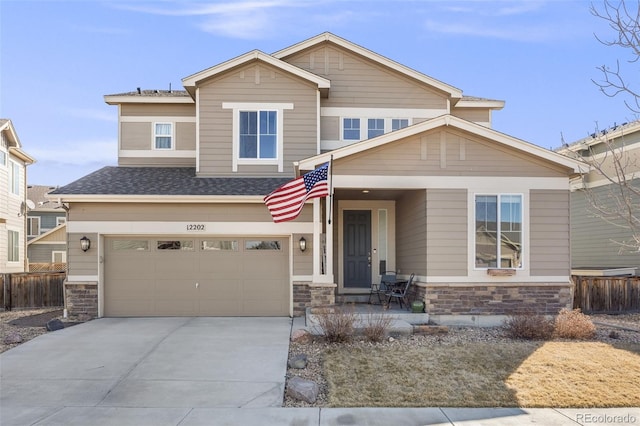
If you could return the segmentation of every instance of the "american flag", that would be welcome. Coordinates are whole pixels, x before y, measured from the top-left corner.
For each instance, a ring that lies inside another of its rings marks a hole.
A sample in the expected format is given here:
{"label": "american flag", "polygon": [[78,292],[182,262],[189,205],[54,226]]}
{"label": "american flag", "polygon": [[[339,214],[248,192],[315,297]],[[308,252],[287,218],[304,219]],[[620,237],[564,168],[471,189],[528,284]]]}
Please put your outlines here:
{"label": "american flag", "polygon": [[283,185],[264,197],[264,201],[273,218],[273,221],[277,223],[295,219],[300,213],[307,199],[325,197],[329,195],[328,174],[329,162],[310,172]]}

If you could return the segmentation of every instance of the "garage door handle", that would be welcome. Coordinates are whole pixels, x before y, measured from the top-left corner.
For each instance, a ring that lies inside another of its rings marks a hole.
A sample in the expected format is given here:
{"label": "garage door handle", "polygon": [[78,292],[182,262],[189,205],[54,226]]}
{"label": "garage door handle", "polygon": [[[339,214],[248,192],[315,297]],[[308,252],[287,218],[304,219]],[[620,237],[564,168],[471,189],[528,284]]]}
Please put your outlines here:
{"label": "garage door handle", "polygon": [[198,288],[199,288],[199,283],[195,283],[195,287]]}

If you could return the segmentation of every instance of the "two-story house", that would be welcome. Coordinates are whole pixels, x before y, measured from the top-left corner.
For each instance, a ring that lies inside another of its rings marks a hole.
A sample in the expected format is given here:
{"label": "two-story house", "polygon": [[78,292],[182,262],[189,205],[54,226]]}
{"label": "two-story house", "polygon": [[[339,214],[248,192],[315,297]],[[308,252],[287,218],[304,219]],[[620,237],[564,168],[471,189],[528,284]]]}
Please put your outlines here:
{"label": "two-story house", "polygon": [[8,119],[0,119],[0,273],[23,272],[27,270],[26,229],[26,213],[28,209],[27,205],[26,188],[27,166],[36,161],[24,151],[12,122]]}
{"label": "two-story house", "polygon": [[[574,160],[491,129],[491,115],[505,106],[502,101],[466,96],[458,89],[330,33],[324,33],[269,55],[257,49],[183,78],[184,91],[143,90],[104,96],[107,103],[118,107],[118,166],[99,170],[50,194],[68,207],[69,266],[65,293],[69,315],[110,316],[201,316],[298,315],[308,306],[331,303],[340,295],[366,294],[384,271],[393,270],[404,276],[414,273],[419,294],[433,318],[442,321],[504,315],[527,310],[550,314],[571,305],[569,241],[569,178],[579,170]],[[275,224],[262,198],[280,185],[330,162],[331,197],[309,200],[297,219]]]}
{"label": "two-story house", "polygon": [[[640,138],[640,121],[633,121],[595,132],[589,136],[559,149],[562,154],[584,159],[583,174],[571,180],[571,241],[572,267],[575,275],[634,275],[640,273],[640,254],[637,250],[640,227],[637,221],[640,216]],[[618,184],[624,175],[630,189]],[[620,165],[616,172],[615,161]],[[631,225],[635,216],[635,226]]]}
{"label": "two-story house", "polygon": [[27,185],[27,204],[28,208],[27,219],[27,252],[30,271],[66,271],[66,212],[61,204],[54,200],[47,199],[45,195],[57,188],[53,186],[39,185]]}

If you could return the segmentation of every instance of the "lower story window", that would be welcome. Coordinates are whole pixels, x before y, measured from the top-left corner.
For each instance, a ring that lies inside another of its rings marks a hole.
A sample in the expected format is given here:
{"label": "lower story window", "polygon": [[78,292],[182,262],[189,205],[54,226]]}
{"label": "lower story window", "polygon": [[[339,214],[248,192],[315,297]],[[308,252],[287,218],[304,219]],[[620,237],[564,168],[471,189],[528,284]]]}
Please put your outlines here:
{"label": "lower story window", "polygon": [[19,262],[19,253],[20,243],[19,245],[20,236],[19,232],[10,230],[8,232],[8,262]]}
{"label": "lower story window", "polygon": [[494,195],[475,195],[475,267],[480,268],[522,268],[523,239],[522,222],[523,215],[522,210],[522,195],[516,194],[498,194]]}

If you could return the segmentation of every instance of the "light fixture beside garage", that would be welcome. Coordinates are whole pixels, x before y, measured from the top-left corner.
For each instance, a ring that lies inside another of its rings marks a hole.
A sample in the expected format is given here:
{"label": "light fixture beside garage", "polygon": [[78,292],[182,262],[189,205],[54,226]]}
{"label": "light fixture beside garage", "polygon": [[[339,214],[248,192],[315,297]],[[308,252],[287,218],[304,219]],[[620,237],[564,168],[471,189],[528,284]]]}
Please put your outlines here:
{"label": "light fixture beside garage", "polygon": [[80,239],[80,243],[82,251],[86,252],[87,251],[90,249],[91,243],[90,239],[85,236],[84,236]]}
{"label": "light fixture beside garage", "polygon": [[304,252],[306,249],[306,239],[303,237],[301,237],[299,241],[299,247],[301,252]]}

